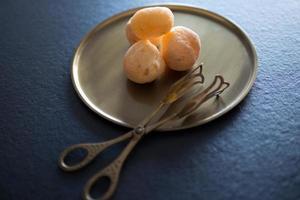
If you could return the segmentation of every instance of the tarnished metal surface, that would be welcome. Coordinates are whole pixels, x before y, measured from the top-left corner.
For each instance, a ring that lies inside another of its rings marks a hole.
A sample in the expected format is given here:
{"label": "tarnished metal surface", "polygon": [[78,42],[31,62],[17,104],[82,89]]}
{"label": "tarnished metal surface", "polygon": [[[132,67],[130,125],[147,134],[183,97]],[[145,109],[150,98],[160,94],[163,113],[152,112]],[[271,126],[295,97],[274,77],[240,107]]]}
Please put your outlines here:
{"label": "tarnished metal surface", "polygon": [[[173,71],[167,72],[163,78],[148,85],[137,85],[127,80],[123,72],[122,65],[123,56],[129,46],[124,31],[125,25],[130,17],[138,8],[113,16],[95,27],[81,42],[75,54],[72,69],[72,77],[75,88],[82,100],[94,111],[98,114],[118,124],[130,127],[134,127],[142,119],[158,105],[159,101],[165,93],[167,89],[181,74]],[[257,67],[257,59],[254,47],[244,32],[234,24],[225,18],[209,11],[202,9],[193,7],[178,5],[168,5],[174,13],[175,17],[175,25],[183,25],[190,28],[199,34],[202,42],[201,56],[198,62],[204,62],[204,75],[211,78],[216,74],[222,74],[226,80],[232,84],[222,99],[221,103],[217,103],[212,100],[206,103],[190,120],[162,127],[160,130],[174,130],[187,128],[199,125],[215,119],[228,111],[240,102],[246,95],[249,91],[255,79]]]}

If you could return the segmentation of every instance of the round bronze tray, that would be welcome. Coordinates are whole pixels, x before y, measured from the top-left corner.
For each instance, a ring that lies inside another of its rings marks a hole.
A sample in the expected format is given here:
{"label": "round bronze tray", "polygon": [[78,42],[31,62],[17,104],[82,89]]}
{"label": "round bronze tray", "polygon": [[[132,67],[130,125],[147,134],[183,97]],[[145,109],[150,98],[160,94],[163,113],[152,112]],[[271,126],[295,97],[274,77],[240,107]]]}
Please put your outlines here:
{"label": "round bronze tray", "polygon": [[[72,65],[72,78],[74,86],[79,96],[88,107],[101,116],[117,124],[129,127],[134,127],[156,107],[168,88],[180,75],[180,73],[170,71],[161,79],[149,84],[143,85],[139,85],[128,81],[123,71],[122,63],[124,55],[129,46],[124,30],[128,19],[140,8],[136,8],[113,16],[98,25],[90,32],[86,35],[79,45],[75,53]],[[218,101],[210,100],[203,105],[189,120],[182,121],[177,123],[167,124],[159,129],[164,131],[169,130],[175,130],[193,127],[210,121],[226,113],[240,102],[247,94],[251,88],[256,77],[257,65],[257,58],[255,49],[249,38],[242,29],[228,19],[210,11],[200,8],[183,5],[160,5],[168,7],[173,11],[175,18],[175,25],[180,25],[188,27],[198,33],[201,39],[202,43],[201,55],[197,63],[203,62],[204,66],[203,73],[206,79],[204,86],[208,85],[213,79],[216,74],[220,74],[231,84],[230,86]]]}

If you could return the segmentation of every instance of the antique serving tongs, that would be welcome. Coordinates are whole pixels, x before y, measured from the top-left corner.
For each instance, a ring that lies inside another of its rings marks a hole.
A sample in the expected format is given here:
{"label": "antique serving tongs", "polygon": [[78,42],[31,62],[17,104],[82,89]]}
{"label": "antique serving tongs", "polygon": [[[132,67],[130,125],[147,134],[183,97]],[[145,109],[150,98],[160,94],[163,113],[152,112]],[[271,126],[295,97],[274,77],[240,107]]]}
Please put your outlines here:
{"label": "antique serving tongs", "polygon": [[[205,89],[201,91],[197,91],[189,98],[186,101],[179,110],[162,119],[154,120],[162,112],[163,108],[172,104],[187,93],[195,85],[204,83],[204,77],[202,73],[202,63],[199,66],[195,68],[173,84],[172,85],[166,95],[161,101],[158,107],[154,111],[132,130],[116,138],[100,143],[84,143],[71,146],[65,149],[61,154],[59,160],[59,165],[62,170],[69,172],[79,170],[91,162],[96,156],[109,147],[117,143],[127,140],[129,140],[128,144],[118,156],[107,166],[89,179],[84,188],[83,198],[87,200],[101,200],[109,199],[113,194],[117,186],[120,172],[124,162],[131,151],[140,140],[142,137],[166,123],[173,120],[180,120],[185,118],[194,112],[201,105],[209,99],[222,93],[229,85],[229,83],[225,82],[223,77],[219,75],[216,75],[214,81]],[[101,198],[93,198],[90,194],[92,188],[99,179],[106,177],[110,180],[110,183],[108,189]],[[78,163],[71,165],[66,164],[65,159],[71,152],[82,149],[87,152],[86,156]]]}

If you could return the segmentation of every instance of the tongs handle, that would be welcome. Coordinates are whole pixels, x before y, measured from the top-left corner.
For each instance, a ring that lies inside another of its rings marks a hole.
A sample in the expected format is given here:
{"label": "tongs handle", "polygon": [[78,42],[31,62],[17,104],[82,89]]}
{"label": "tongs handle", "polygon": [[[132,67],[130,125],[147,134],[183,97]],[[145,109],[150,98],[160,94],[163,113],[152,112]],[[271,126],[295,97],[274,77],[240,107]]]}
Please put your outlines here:
{"label": "tongs handle", "polygon": [[[106,167],[105,168],[101,170],[89,179],[84,188],[83,197],[86,200],[106,200],[110,198],[112,196],[116,189],[118,183],[119,177],[120,172],[122,168],[124,162],[132,150],[140,140],[143,136],[142,134],[133,134],[132,138],[124,149],[117,158]],[[101,197],[95,198],[90,195],[91,191],[93,187],[99,181],[104,178],[108,178],[109,180],[109,185],[107,190]]]}
{"label": "tongs handle", "polygon": [[[96,143],[85,143],[73,145],[67,148],[60,154],[59,161],[58,163],[60,168],[65,171],[70,172],[78,170],[84,167],[94,160],[94,158],[106,149],[111,146],[115,144],[126,140],[132,137],[134,131],[130,131],[118,137],[107,141],[106,142]],[[86,151],[86,154],[82,160],[74,164],[67,164],[65,161],[66,157],[70,155],[73,151],[74,152],[78,150],[82,150]]]}

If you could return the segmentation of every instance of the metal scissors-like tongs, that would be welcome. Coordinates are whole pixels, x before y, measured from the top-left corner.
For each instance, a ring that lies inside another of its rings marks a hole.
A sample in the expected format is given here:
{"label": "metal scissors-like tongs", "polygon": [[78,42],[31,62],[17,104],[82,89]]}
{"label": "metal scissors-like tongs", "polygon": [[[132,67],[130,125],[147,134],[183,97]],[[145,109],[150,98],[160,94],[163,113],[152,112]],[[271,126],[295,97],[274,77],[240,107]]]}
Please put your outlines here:
{"label": "metal scissors-like tongs", "polygon": [[[181,109],[162,119],[155,120],[165,107],[170,105],[186,94],[195,85],[204,83],[204,77],[202,73],[202,64],[195,68],[173,84],[172,85],[166,95],[161,101],[157,108],[145,119],[137,126],[132,130],[114,139],[99,143],[86,143],[74,145],[67,148],[61,153],[59,160],[59,165],[61,169],[69,172],[79,170],[91,162],[96,156],[109,147],[117,143],[127,140],[129,140],[128,144],[118,156],[107,166],[89,179],[84,188],[83,199],[90,200],[109,199],[113,194],[117,186],[120,172],[124,162],[133,148],[134,148],[143,136],[170,121],[183,119],[193,113],[202,104],[209,99],[222,93],[229,85],[229,83],[225,82],[222,76],[217,75],[211,85],[202,91],[198,91],[185,101]],[[108,189],[101,198],[94,198],[90,195],[91,189],[99,179],[106,177],[111,181]],[[88,152],[82,161],[73,165],[69,165],[65,163],[65,158],[72,152],[79,149],[82,149]]]}

